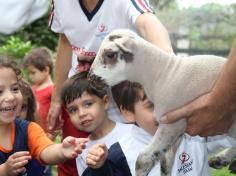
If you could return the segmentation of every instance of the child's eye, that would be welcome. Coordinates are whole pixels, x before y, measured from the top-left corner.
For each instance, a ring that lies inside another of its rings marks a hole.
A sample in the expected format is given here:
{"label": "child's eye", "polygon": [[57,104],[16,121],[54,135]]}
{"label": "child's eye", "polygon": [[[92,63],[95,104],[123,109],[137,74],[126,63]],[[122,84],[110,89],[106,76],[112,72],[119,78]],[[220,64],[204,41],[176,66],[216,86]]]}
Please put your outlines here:
{"label": "child's eye", "polygon": [[154,109],[154,104],[150,102],[148,102],[147,107],[149,110],[153,111]]}
{"label": "child's eye", "polygon": [[86,102],[84,103],[85,107],[89,107],[94,103],[90,102]]}
{"label": "child's eye", "polygon": [[77,110],[77,108],[75,107],[71,107],[67,108],[69,114],[72,114],[76,112]]}
{"label": "child's eye", "polygon": [[19,90],[19,86],[13,86],[12,89],[13,92],[17,93]]}

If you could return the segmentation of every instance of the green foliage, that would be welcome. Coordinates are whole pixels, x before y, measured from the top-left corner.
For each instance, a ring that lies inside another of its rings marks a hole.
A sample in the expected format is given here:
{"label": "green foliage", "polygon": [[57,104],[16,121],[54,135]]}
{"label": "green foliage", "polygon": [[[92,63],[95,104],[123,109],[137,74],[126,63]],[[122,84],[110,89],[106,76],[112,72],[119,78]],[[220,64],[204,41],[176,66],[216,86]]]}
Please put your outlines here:
{"label": "green foliage", "polygon": [[15,34],[18,36],[22,39],[26,41],[31,41],[33,45],[37,47],[41,46],[45,46],[49,48],[54,51],[55,51],[56,46],[57,44],[58,38],[57,34],[51,31],[48,26],[48,15],[47,13],[44,17],[38,20],[27,26],[17,33]]}
{"label": "green foliage", "polygon": [[157,11],[157,15],[161,20],[168,30],[171,36],[171,40],[174,48],[177,48],[177,40],[182,39],[189,41],[189,50],[201,52],[195,54],[211,54],[222,53],[219,55],[227,55],[232,44],[236,32],[235,28],[236,24],[236,4],[229,5],[225,5],[214,3],[210,3],[197,8],[193,7],[183,8],[182,9],[178,8],[174,5],[170,5],[162,11]]}
{"label": "green foliage", "polygon": [[235,176],[235,174],[231,174],[228,169],[228,167],[224,167],[223,169],[211,169],[212,173],[212,176]]}
{"label": "green foliage", "polygon": [[10,35],[6,35],[0,34],[0,46],[5,45],[6,45],[6,41],[12,40],[11,39],[11,37],[17,38],[21,40],[22,41],[30,41],[31,44],[35,47],[45,46],[49,48],[54,52],[57,44],[58,37],[57,34],[53,33],[48,27],[48,14],[45,14],[45,16],[28,25],[24,27],[19,31],[15,33]]}
{"label": "green foliage", "polygon": [[26,54],[30,51],[31,51],[33,47],[30,41],[25,42],[20,39],[19,37],[11,36],[6,42],[6,44],[0,47],[0,52],[1,54],[5,54],[10,56],[16,59],[22,59],[25,55]]}

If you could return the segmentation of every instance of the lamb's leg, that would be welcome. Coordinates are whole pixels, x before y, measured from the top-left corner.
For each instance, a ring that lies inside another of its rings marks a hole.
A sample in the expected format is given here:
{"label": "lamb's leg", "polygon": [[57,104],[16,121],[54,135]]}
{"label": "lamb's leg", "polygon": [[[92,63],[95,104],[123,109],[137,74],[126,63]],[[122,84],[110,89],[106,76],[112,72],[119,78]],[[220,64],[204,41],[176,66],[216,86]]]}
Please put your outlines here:
{"label": "lamb's leg", "polygon": [[232,147],[234,148],[229,148],[222,151],[216,155],[210,158],[208,162],[210,167],[212,167],[216,169],[221,169],[223,167],[228,165],[236,156],[236,147]]}
{"label": "lamb's leg", "polygon": [[[175,144],[171,146],[171,147],[166,153],[164,157],[165,158],[164,162],[166,162],[166,166],[167,168],[168,166],[167,171],[168,169],[171,174],[172,167],[175,160],[174,157],[175,159],[175,154],[178,147],[180,143],[182,138],[179,138]],[[161,160],[161,165],[164,166],[163,164],[164,164]]]}
{"label": "lamb's leg", "polygon": [[[214,168],[217,169],[219,169],[227,165],[233,161],[236,157],[236,147],[231,147],[233,148],[229,148],[222,151],[216,155],[210,158],[209,161],[209,165]],[[229,131],[229,134],[233,137],[235,137],[236,135],[236,120],[235,120]],[[236,119],[236,115],[234,113],[234,119]]]}
{"label": "lamb's leg", "polygon": [[[157,131],[154,136],[152,141],[144,151],[139,155],[137,160],[136,163],[136,176],[144,176],[148,175],[148,174],[154,165],[159,161],[160,161],[161,157],[164,156],[167,151],[174,145],[181,135],[185,132],[186,128],[186,121],[187,120],[183,119],[173,124],[160,124]],[[165,163],[161,163],[161,176],[169,176],[171,171],[172,166],[170,166],[166,165],[171,163],[169,162]],[[174,160],[174,158],[170,159],[167,160]]]}

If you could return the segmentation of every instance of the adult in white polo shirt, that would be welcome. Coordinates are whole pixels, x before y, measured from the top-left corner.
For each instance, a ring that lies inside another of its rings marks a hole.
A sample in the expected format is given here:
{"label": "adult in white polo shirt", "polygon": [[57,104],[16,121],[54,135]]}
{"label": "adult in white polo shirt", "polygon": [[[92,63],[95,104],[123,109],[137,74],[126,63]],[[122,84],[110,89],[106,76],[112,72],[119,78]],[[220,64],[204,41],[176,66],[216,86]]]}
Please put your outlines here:
{"label": "adult in white polo shirt", "polygon": [[[89,69],[91,64],[95,57],[101,43],[105,36],[115,29],[126,28],[136,31],[148,41],[154,44],[160,48],[168,52],[172,52],[172,48],[170,42],[168,33],[162,24],[153,13],[149,5],[148,0],[53,0],[51,19],[49,23],[52,30],[60,34],[56,60],[55,74],[54,89],[52,97],[51,107],[49,113],[49,129],[55,128],[55,123],[58,118],[61,107],[61,102],[59,98],[62,85],[67,78],[69,73],[71,75]],[[66,127],[62,130],[72,130],[66,134],[75,136],[79,134],[71,129],[73,129],[68,122]],[[68,174],[73,175],[75,173],[71,165],[71,170],[63,169],[69,171]],[[67,120],[70,118],[65,118],[63,123]]]}

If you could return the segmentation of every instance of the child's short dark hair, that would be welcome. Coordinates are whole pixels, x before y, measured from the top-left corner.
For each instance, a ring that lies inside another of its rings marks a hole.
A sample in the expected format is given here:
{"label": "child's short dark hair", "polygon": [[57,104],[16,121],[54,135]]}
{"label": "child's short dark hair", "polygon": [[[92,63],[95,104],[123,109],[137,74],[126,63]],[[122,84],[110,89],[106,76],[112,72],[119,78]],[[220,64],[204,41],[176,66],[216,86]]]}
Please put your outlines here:
{"label": "child's short dark hair", "polygon": [[17,77],[18,81],[21,80],[22,76],[21,71],[18,67],[16,62],[9,56],[4,55],[0,54],[0,68],[3,67],[11,68],[15,73]]}
{"label": "child's short dark hair", "polygon": [[53,70],[53,64],[51,51],[48,48],[44,47],[41,47],[33,49],[30,53],[25,56],[24,61],[23,63],[24,67],[28,67],[29,65],[33,65],[33,66],[41,71],[43,71],[48,65],[49,69],[49,73],[52,74]]}
{"label": "child's short dark hair", "polygon": [[124,81],[116,85],[111,88],[113,98],[116,103],[118,107],[119,108],[123,107],[122,108],[134,113],[134,106],[137,101],[142,100],[146,98],[146,95],[143,96],[145,97],[141,97],[140,91],[144,89],[143,88],[141,84],[134,82],[126,81]]}
{"label": "child's short dark hair", "polygon": [[99,89],[95,87],[91,84],[87,78],[88,72],[81,72],[83,73],[79,73],[73,76],[64,82],[61,93],[61,99],[63,104],[66,105],[67,105],[76,99],[76,98],[81,97],[81,95],[85,92],[89,93],[87,94],[95,95],[100,98],[103,98],[106,94],[107,96],[107,90],[105,89]]}

